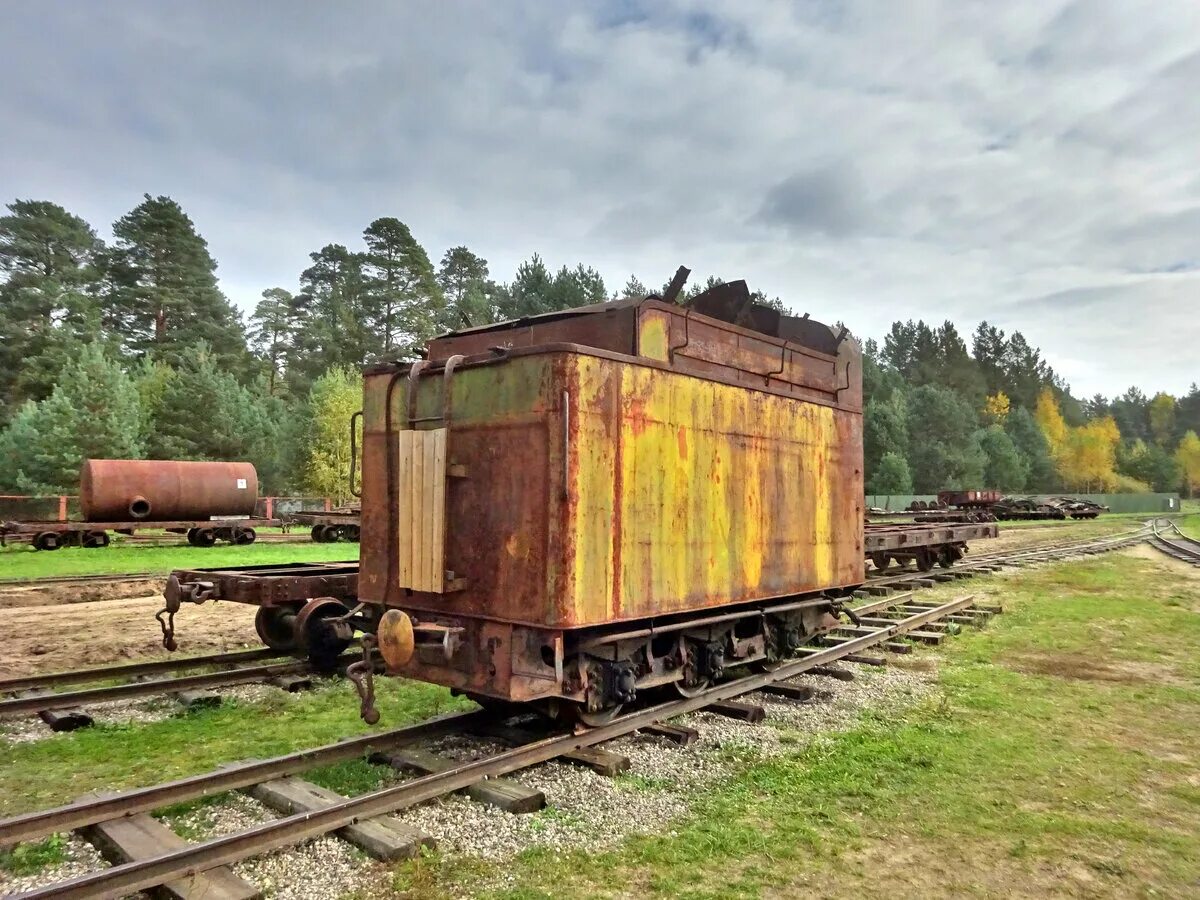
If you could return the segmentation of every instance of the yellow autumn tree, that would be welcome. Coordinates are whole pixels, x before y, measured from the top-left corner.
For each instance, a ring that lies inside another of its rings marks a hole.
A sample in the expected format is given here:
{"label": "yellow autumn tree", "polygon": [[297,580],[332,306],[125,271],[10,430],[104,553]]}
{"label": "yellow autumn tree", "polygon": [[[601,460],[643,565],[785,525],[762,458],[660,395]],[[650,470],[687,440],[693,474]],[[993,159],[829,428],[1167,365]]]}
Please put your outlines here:
{"label": "yellow autumn tree", "polygon": [[1120,440],[1120,433],[1115,421],[1111,416],[1092,420],[1080,427],[1067,429],[1064,448],[1059,460],[1059,470],[1065,482],[1074,489],[1087,492],[1113,489],[1117,486],[1116,459],[1116,449]]}
{"label": "yellow autumn tree", "polygon": [[1173,435],[1175,426],[1176,402],[1174,396],[1161,392],[1154,396],[1148,405],[1148,416],[1151,433],[1155,442],[1161,447],[1166,447]]}
{"label": "yellow autumn tree", "polygon": [[1034,418],[1046,439],[1050,454],[1057,466],[1067,448],[1069,429],[1063,417],[1056,397],[1050,387],[1045,387],[1040,393],[1035,407]]}
{"label": "yellow autumn tree", "polygon": [[[351,416],[362,406],[362,380],[358,374],[348,369],[330,369],[314,382],[309,399],[311,423],[310,442],[304,476],[305,489],[317,495],[330,497],[340,504],[349,498],[350,450],[349,424]],[[361,454],[361,439],[357,445]]]}
{"label": "yellow autumn tree", "polygon": [[1183,486],[1190,497],[1195,496],[1200,486],[1200,437],[1194,431],[1188,430],[1181,440],[1176,453],[1176,459],[1181,469]]}
{"label": "yellow autumn tree", "polygon": [[1003,425],[1008,417],[1011,405],[1009,397],[1002,390],[987,397],[984,403],[981,413],[986,424]]}

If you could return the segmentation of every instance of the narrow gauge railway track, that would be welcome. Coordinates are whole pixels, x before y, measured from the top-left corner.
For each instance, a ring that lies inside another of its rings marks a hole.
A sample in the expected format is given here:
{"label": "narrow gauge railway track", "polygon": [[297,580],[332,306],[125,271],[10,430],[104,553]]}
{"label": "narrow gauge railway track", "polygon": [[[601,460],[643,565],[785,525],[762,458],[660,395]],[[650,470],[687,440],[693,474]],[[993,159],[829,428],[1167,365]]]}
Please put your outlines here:
{"label": "narrow gauge railway track", "polygon": [[1200,541],[1189,537],[1183,533],[1175,522],[1156,519],[1151,522],[1152,535],[1149,540],[1152,546],[1164,553],[1178,560],[1200,567]]}
{"label": "narrow gauge railway track", "polygon": [[[0,681],[0,694],[16,693],[0,700],[0,717],[49,713],[59,710],[77,710],[92,704],[170,694],[180,695],[297,676],[307,676],[319,671],[310,663],[265,648],[252,651],[70,671]],[[57,692],[52,690],[60,686],[121,678],[151,676],[183,671],[213,665],[233,665],[223,670],[145,679]],[[358,660],[359,654],[348,653],[334,661],[334,669]],[[294,691],[303,684],[280,680],[279,687]],[[69,730],[90,724],[90,717],[83,716],[81,721],[63,728]]]}
{"label": "narrow gauge railway track", "polygon": [[165,581],[169,573],[156,573],[141,572],[137,573],[100,574],[27,578],[8,578],[0,579],[0,589],[9,588],[35,588],[73,585]]}
{"label": "narrow gauge railway track", "polygon": [[[664,702],[620,716],[608,724],[579,732],[556,731],[517,742],[513,747],[470,762],[452,762],[428,774],[354,798],[337,797],[316,808],[296,812],[240,832],[144,857],[20,895],[25,898],[118,897],[204,872],[380,817],[550,760],[579,753],[640,729],[663,727],[668,720],[690,712],[737,705],[734,699],[841,660],[854,660],[865,649],[894,646],[897,637],[939,635],[963,622],[979,626],[1000,608],[979,606],[971,595],[940,604],[915,602],[907,593],[860,605],[854,610],[862,625],[842,628],[799,657],[774,668],[710,687],[696,696]],[[482,710],[438,718],[409,727],[263,761],[246,763],[161,785],[103,797],[90,797],[59,808],[21,815],[0,822],[0,846],[145,813],[166,805],[277,779],[313,767],[451,732],[470,732],[498,724],[496,717]]]}
{"label": "narrow gauge railway track", "polygon": [[[189,691],[201,691],[311,673],[308,663],[288,659],[280,661],[283,655],[266,648],[252,651],[53,673],[49,675],[0,680],[0,695],[21,692],[21,696],[0,699],[0,717],[75,709],[90,704]],[[1147,527],[1115,536],[986,555],[962,562],[947,570],[923,571],[897,570],[872,575],[862,590],[862,596],[890,594],[894,590],[915,590],[946,582],[1007,568],[1117,549],[1145,539],[1152,534]],[[45,693],[65,685],[179,672],[208,665],[256,664],[224,671],[141,681],[55,693]]]}
{"label": "narrow gauge railway track", "polygon": [[1148,526],[1107,537],[1080,540],[1042,547],[1036,547],[981,555],[956,563],[952,568],[923,571],[903,568],[871,571],[863,590],[873,592],[887,588],[913,588],[926,587],[933,583],[943,582],[1012,567],[1018,567],[1120,549],[1146,540],[1152,535]]}

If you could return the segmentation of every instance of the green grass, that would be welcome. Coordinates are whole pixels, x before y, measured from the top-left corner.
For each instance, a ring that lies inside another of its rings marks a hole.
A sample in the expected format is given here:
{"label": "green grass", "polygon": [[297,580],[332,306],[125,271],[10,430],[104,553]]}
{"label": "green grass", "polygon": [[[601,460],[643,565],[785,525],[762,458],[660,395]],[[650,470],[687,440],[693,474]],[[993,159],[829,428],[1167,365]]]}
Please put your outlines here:
{"label": "green grass", "polygon": [[[395,867],[394,889],[403,896],[433,897],[472,893],[511,900],[568,896],[755,897],[818,893],[822,896],[1072,894],[1181,896],[1193,893],[1200,874],[1200,632],[1195,578],[1167,575],[1154,559],[1108,558],[1022,574],[1021,581],[977,583],[1009,609],[982,632],[968,632],[933,652],[942,659],[939,699],[895,714],[868,713],[852,731],[800,742],[792,754],[750,762],[732,782],[699,796],[691,816],[654,835],[627,839],[617,850],[599,853],[529,850],[505,865],[468,864],[436,854]],[[636,774],[622,779],[638,790]]]}
{"label": "green grass", "polygon": [[357,561],[359,546],[354,543],[321,544],[310,542],[266,543],[238,547],[222,543],[208,549],[188,546],[114,545],[100,549],[66,548],[54,551],[35,551],[25,545],[0,549],[0,578],[33,578],[72,575],[133,573],[169,573],[172,569],[299,562]]}
{"label": "green grass", "polygon": [[[1113,555],[930,591],[929,599],[970,591],[1007,609],[980,633],[969,629],[934,651],[916,651],[939,659],[939,689],[934,699],[911,708],[866,713],[849,732],[817,736],[785,732],[785,755],[763,759],[751,744],[727,750],[736,777],[696,796],[690,815],[603,852],[530,850],[498,864],[433,852],[391,867],[390,886],[394,895],[424,898],[473,894],[510,900],[572,896],[714,897],[984,895],[1182,896],[1194,894],[1200,859],[1200,577],[1152,558]],[[235,760],[270,756],[364,732],[350,685],[333,683],[306,695],[274,694],[260,704],[231,704],[142,726],[100,727],[0,749],[0,815],[67,801],[89,791],[157,783]],[[378,689],[383,728],[468,705],[435,686],[387,680]],[[309,773],[312,780],[349,795],[380,786],[388,772],[358,759]],[[62,845],[50,841],[24,846],[0,859],[9,872],[28,872],[58,861]],[[661,785],[635,771],[618,777],[623,790],[652,792]],[[218,801],[211,798],[164,811],[171,816]],[[548,823],[561,812],[546,810],[537,821]]]}
{"label": "green grass", "polygon": [[[210,770],[226,762],[265,758],[369,732],[358,716],[359,704],[350,683],[332,680],[305,694],[272,693],[264,703],[242,704],[227,700],[220,708],[181,713],[168,719],[148,724],[97,726],[28,743],[0,745],[0,816],[66,802],[91,791],[144,786]],[[472,708],[470,703],[437,686],[382,678],[377,683],[377,704],[383,718],[375,730],[396,728],[448,710]],[[312,779],[334,789],[352,792],[379,784],[371,766],[355,761],[316,771]]]}
{"label": "green grass", "polygon": [[1191,512],[1175,520],[1181,530],[1190,537],[1200,539],[1200,512]]}
{"label": "green grass", "polygon": [[29,875],[65,861],[65,839],[63,835],[55,834],[44,840],[20,845],[10,850],[0,851],[0,868],[16,876]]}

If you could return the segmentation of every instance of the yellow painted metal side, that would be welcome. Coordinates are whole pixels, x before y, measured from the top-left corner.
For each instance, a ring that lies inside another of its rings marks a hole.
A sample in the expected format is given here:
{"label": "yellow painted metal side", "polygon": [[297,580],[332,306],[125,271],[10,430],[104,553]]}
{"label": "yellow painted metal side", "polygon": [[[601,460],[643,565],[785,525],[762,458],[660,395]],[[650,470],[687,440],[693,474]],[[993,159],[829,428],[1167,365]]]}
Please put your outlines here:
{"label": "yellow painted metal side", "polygon": [[638,355],[663,362],[668,361],[669,351],[669,341],[670,319],[662,312],[648,311],[638,318]]}
{"label": "yellow painted metal side", "polygon": [[861,425],[857,415],[793,399],[633,365],[577,356],[577,428],[573,441],[571,541],[566,562],[571,576],[561,615],[574,624],[649,615],[855,583],[862,578],[861,515],[861,462],[848,457],[857,450]]}

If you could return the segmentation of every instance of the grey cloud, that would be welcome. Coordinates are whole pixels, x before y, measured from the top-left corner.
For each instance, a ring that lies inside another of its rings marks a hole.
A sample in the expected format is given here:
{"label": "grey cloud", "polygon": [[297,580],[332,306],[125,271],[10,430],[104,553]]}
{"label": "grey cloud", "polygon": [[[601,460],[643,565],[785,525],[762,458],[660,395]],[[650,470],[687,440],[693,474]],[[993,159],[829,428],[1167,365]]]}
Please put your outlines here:
{"label": "grey cloud", "polygon": [[765,223],[782,226],[793,234],[819,234],[835,237],[842,237],[862,231],[870,221],[871,211],[863,196],[863,187],[851,168],[844,166],[831,165],[795,174],[769,188],[756,217]]}
{"label": "grey cloud", "polygon": [[1194,156],[1200,141],[1200,110],[1192,98],[1200,55],[1200,7],[1191,0],[1162,0],[1133,9],[1123,2],[928,3],[750,4],[736,0],[441,4],[299,4],[268,2],[31,4],[9,8],[0,38],[0,201],[33,195],[61,202],[103,230],[148,191],[177,197],[208,239],[230,297],[249,308],[265,286],[293,284],[310,251],[330,241],[352,244],[372,217],[402,217],[435,257],[456,243],[472,246],[502,279],[535,249],[551,264],[589,262],[617,286],[632,272],[653,284],[684,263],[703,276],[741,277],[819,318],[846,320],[862,336],[881,335],[894,317],[954,318],[965,328],[1000,315],[1054,357],[1105,358],[1105,365],[1071,372],[1081,394],[1156,378],[1147,389],[1185,390],[1188,377],[1149,364],[1095,313],[1064,320],[1077,292],[1093,292],[1101,310],[1143,308],[1149,328],[1169,322],[1172,339],[1200,343],[1200,323],[1174,314],[1189,296],[1200,194]]}

